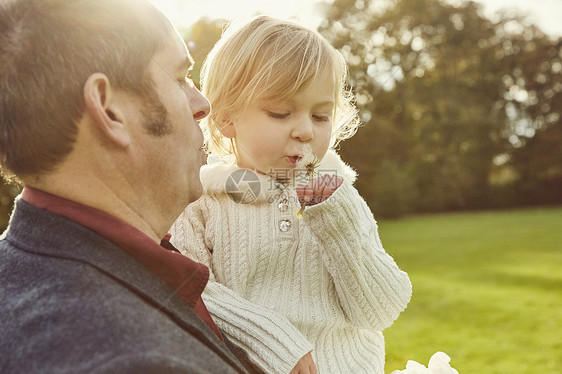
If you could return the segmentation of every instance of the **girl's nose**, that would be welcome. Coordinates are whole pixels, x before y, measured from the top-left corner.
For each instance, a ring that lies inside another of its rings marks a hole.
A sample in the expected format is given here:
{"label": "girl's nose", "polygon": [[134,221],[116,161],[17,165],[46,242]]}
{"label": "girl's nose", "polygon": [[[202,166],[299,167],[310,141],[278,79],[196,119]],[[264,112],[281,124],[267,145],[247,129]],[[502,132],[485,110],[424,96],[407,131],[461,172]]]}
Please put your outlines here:
{"label": "girl's nose", "polygon": [[295,139],[301,142],[305,143],[311,141],[314,137],[314,131],[313,124],[310,118],[306,117],[298,118],[294,128],[291,135]]}

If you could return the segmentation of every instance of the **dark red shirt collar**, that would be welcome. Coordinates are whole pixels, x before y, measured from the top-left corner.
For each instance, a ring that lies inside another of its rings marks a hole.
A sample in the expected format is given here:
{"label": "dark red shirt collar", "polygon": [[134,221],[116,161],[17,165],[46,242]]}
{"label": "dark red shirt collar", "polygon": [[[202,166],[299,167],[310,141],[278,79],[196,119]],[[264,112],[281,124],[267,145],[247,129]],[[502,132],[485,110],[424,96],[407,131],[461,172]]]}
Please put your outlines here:
{"label": "dark red shirt collar", "polygon": [[67,218],[92,230],[119,247],[165,281],[181,298],[185,300],[218,336],[222,339],[221,333],[204,305],[201,295],[208,281],[209,275],[209,268],[203,264],[194,261],[178,252],[169,241],[171,235],[167,234],[159,245],[145,234],[131,225],[103,211],[54,195],[39,190],[29,186],[25,186],[22,195],[23,200],[38,207]]}

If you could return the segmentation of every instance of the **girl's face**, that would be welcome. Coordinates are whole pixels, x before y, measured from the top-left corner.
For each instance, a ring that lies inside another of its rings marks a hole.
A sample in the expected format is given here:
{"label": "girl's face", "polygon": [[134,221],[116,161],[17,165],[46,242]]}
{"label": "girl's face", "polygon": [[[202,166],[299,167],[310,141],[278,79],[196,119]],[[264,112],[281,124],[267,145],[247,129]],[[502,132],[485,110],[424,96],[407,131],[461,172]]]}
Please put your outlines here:
{"label": "girl's face", "polygon": [[290,179],[295,175],[294,171],[297,162],[303,155],[303,145],[309,144],[315,156],[319,159],[323,158],[329,147],[333,122],[335,82],[333,78],[324,78],[320,76],[304,90],[285,102],[268,101],[252,103],[243,114],[223,131],[226,136],[235,138],[240,167],[256,170],[261,173],[270,175],[277,179]]}

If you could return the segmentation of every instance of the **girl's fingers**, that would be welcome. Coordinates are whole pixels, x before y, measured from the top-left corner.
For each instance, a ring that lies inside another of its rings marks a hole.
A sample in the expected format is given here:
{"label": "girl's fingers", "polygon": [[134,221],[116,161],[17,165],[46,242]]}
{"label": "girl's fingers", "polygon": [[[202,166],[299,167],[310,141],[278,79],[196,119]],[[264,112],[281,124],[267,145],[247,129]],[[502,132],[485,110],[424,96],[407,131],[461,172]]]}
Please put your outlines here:
{"label": "girl's fingers", "polygon": [[324,201],[332,195],[335,191],[343,182],[343,178],[332,175],[325,175],[311,180],[304,186],[297,186],[296,191],[299,198],[299,203],[309,205],[314,205]]}

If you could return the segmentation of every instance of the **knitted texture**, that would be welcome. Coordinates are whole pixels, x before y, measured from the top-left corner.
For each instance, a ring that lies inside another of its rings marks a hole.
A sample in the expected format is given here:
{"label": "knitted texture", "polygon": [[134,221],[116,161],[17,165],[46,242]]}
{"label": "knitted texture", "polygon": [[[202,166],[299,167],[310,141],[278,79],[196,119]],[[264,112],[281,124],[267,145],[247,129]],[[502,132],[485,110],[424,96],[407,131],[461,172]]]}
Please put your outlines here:
{"label": "knitted texture", "polygon": [[300,207],[294,188],[274,183],[265,176],[259,176],[261,187],[259,196],[250,204],[235,203],[220,185],[237,167],[219,163],[205,166],[202,171],[202,179],[205,190],[204,196],[185,210],[171,229],[173,243],[185,254],[208,265],[211,270],[210,281],[203,295],[206,305],[221,329],[238,345],[246,351],[255,363],[269,373],[288,373],[302,356],[311,351],[319,373],[384,373],[384,339],[381,331],[390,326],[411,299],[411,285],[408,277],[383,249],[372,213],[351,183],[354,175],[335,153],[331,153],[321,162],[320,171],[344,176],[344,182],[327,201],[305,209],[302,219],[297,219],[296,212]]}

